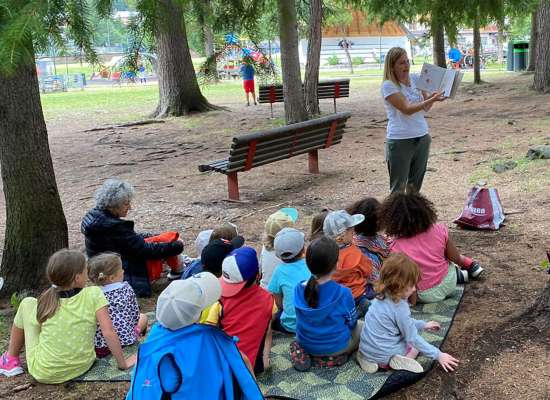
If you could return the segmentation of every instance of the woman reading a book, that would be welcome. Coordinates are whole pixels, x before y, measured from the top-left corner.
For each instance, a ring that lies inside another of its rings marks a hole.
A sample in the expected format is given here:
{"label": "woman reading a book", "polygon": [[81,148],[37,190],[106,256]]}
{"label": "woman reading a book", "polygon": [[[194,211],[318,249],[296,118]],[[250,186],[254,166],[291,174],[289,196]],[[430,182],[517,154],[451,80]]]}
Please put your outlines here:
{"label": "woman reading a book", "polygon": [[426,111],[430,110],[434,102],[445,100],[441,92],[435,92],[431,94],[422,91],[415,86],[419,75],[409,73],[410,67],[408,56],[405,50],[399,47],[395,47],[390,49],[385,58],[384,73],[384,80],[381,90],[388,119],[385,153],[390,179],[390,191],[392,192],[408,189],[420,191],[426,169],[429,153],[431,138],[428,132],[428,126],[424,116]]}

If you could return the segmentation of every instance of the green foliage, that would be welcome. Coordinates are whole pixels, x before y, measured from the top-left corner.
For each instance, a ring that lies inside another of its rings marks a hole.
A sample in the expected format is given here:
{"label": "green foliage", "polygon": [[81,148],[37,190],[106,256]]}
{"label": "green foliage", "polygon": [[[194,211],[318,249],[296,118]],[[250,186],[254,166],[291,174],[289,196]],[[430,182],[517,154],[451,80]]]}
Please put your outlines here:
{"label": "green foliage", "polygon": [[94,63],[97,59],[92,42],[92,36],[93,26],[90,19],[91,11],[90,2],[81,0],[63,0],[51,1],[29,0],[0,0],[0,61],[0,68],[5,72],[9,72],[21,65],[34,63],[34,51],[45,51],[52,45],[59,48],[63,48],[69,40],[86,55],[86,59]]}
{"label": "green foliage", "polygon": [[10,300],[10,304],[16,311],[22,301],[26,296],[26,294],[24,293],[19,293],[15,292],[11,295]]}
{"label": "green foliage", "polygon": [[334,66],[340,64],[340,62],[338,56],[335,54],[334,54],[327,58],[327,61],[329,65]]}
{"label": "green foliage", "polygon": [[363,57],[356,56],[358,57],[352,57],[352,64],[355,65],[360,65],[364,64],[364,60]]}

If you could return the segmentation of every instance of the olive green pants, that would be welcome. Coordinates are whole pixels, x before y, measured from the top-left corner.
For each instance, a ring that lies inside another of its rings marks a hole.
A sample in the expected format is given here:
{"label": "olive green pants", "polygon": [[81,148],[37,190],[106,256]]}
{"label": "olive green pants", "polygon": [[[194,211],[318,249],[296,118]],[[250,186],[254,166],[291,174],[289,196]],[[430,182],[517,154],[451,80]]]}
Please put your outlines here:
{"label": "olive green pants", "polygon": [[429,154],[431,139],[431,135],[427,134],[421,137],[409,139],[386,139],[385,154],[390,180],[390,189],[391,193],[411,188],[417,191],[420,191],[426,170]]}

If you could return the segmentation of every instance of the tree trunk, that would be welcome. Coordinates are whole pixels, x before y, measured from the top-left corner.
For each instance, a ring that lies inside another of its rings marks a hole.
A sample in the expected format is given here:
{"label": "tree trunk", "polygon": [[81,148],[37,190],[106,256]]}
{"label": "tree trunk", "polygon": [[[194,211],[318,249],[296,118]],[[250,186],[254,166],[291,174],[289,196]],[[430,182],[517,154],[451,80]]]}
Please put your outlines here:
{"label": "tree trunk", "polygon": [[285,119],[287,124],[303,121],[307,119],[307,114],[305,106],[301,78],[298,45],[298,40],[297,21],[295,0],[278,0],[279,30],[281,53],[281,60],[283,84],[284,97]]}
{"label": "tree trunk", "polygon": [[504,31],[503,22],[498,24],[497,43],[497,57],[499,65],[504,63],[504,48],[505,38]]}
{"label": "tree trunk", "polygon": [[481,46],[480,27],[480,23],[479,14],[476,15],[474,19],[473,34],[474,60],[474,84],[481,84],[480,65],[480,50]]}
{"label": "tree trunk", "polygon": [[344,43],[348,43],[344,46],[344,49],[348,63],[350,70],[350,74],[352,74],[354,73],[352,61],[351,56],[349,50],[349,43],[346,37],[343,38],[344,42]]}
{"label": "tree trunk", "polygon": [[310,0],[309,9],[310,13],[309,22],[309,35],[308,42],[307,59],[304,84],[305,90],[305,104],[308,115],[312,116],[320,114],[319,104],[317,94],[319,75],[322,34],[322,21],[323,15],[322,0]]}
{"label": "tree trunk", "polygon": [[155,35],[158,57],[159,103],[153,117],[179,116],[186,115],[194,111],[203,112],[219,108],[210,104],[202,94],[197,81],[188,45],[182,8],[175,0],[159,0],[160,11],[159,20],[163,23],[159,23]]}
{"label": "tree trunk", "polygon": [[[5,278],[4,295],[25,289],[38,289],[45,280],[45,270],[49,256],[60,249],[68,246],[68,230],[57,187],[48,141],[48,136],[41,105],[34,57],[25,64],[18,66],[12,75],[0,74],[0,154],[1,173],[6,206],[6,221],[5,240],[0,273]],[[30,43],[26,46],[29,53],[33,55],[33,47]]]}
{"label": "tree trunk", "polygon": [[537,27],[538,27],[535,68],[534,83],[534,89],[541,92],[550,92],[550,0],[541,0],[538,9]]}
{"label": "tree trunk", "polygon": [[211,56],[214,52],[214,35],[212,27],[212,13],[211,0],[204,0],[203,11],[203,32],[204,38],[205,54],[207,58]]}
{"label": "tree trunk", "polygon": [[529,45],[529,57],[527,71],[535,71],[536,58],[537,36],[538,32],[537,25],[537,17],[538,19],[537,13],[538,7],[531,13],[531,33]]}
{"label": "tree trunk", "polygon": [[443,25],[436,19],[432,17],[431,26],[431,31],[433,46],[433,64],[441,67],[446,68],[445,46],[445,42]]}

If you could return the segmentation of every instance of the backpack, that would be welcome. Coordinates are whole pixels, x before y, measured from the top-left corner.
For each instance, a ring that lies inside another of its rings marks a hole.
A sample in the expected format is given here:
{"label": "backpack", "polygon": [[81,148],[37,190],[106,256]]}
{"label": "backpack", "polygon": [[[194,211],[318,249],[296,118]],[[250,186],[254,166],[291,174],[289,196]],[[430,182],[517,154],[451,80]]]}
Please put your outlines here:
{"label": "backpack", "polygon": [[196,324],[173,331],[163,327],[157,323],[152,329],[145,343],[139,346],[138,360],[133,373],[127,400],[196,400],[210,399],[239,400],[255,400],[264,398],[254,378],[246,366],[234,340],[218,328],[207,325]]}

